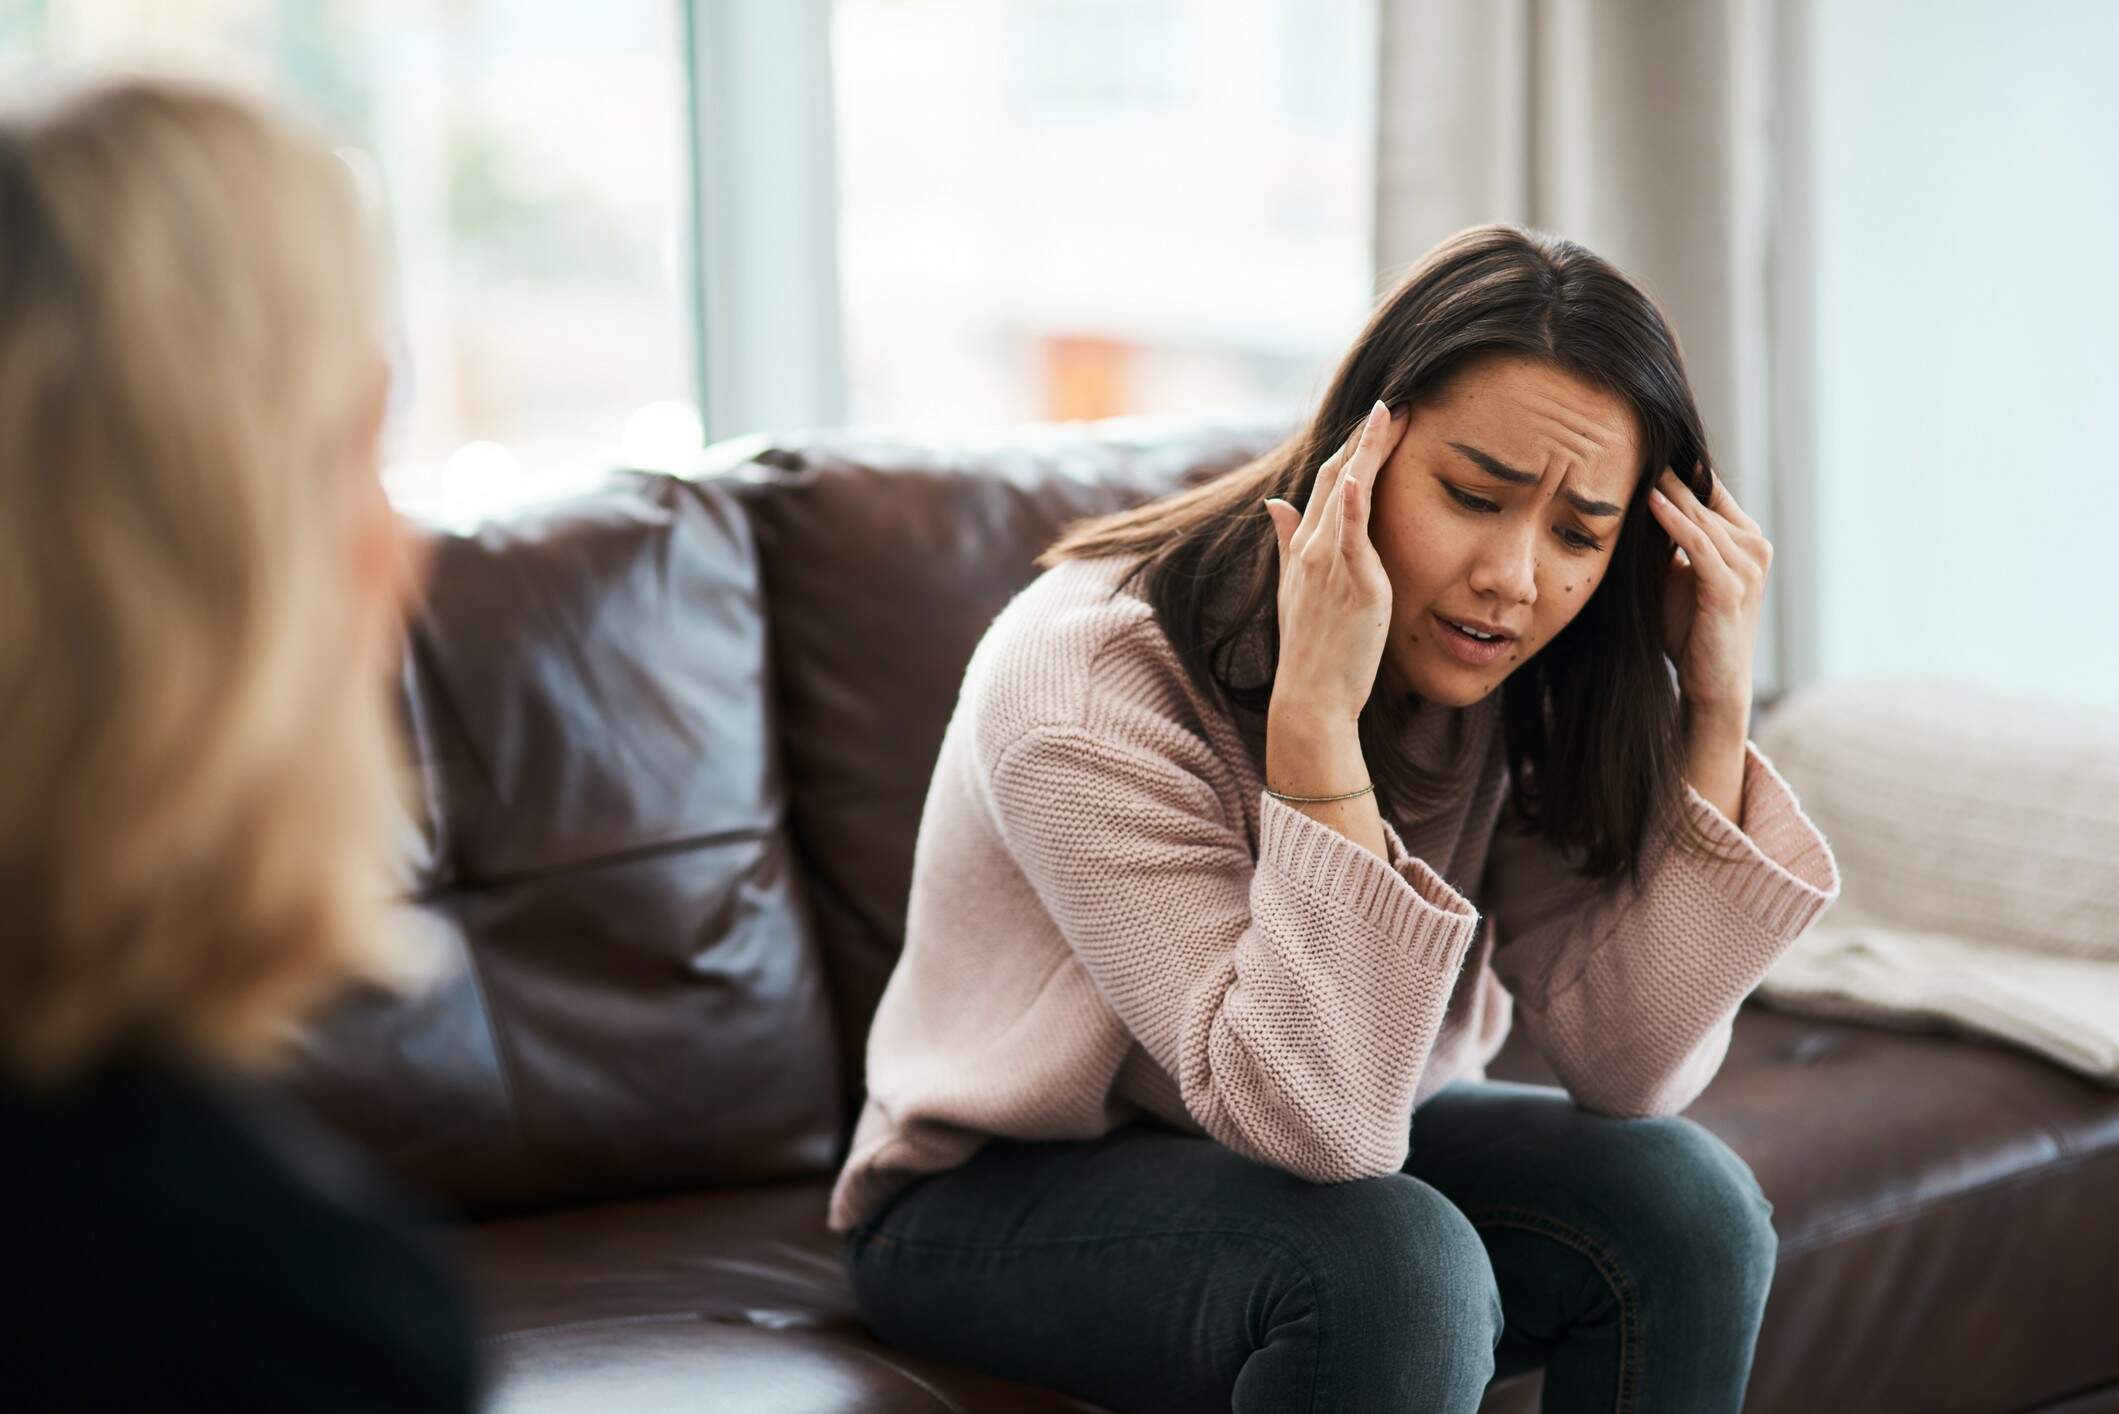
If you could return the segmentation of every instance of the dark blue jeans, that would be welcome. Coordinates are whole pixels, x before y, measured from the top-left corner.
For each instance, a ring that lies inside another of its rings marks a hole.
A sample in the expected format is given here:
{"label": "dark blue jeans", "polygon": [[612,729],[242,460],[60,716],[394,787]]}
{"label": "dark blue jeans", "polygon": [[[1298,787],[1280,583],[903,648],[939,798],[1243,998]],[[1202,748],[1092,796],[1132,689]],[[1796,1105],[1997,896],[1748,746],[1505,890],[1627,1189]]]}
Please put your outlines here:
{"label": "dark blue jeans", "polygon": [[1557,1087],[1465,1080],[1439,1091],[1414,1112],[1409,1160],[1400,1174],[1320,1186],[1145,1117],[1089,1142],[990,1141],[962,1167],[918,1179],[844,1238],[860,1318],[883,1343],[908,1352],[1071,1393],[1117,1411],[1239,1410],[1240,1414],[1473,1414],[1492,1380],[1543,1366],[1545,1414],[1737,1414],[1778,1252],[1771,1207],[1746,1164],[1706,1128],[1682,1116],[1622,1120],[1581,1110]]}

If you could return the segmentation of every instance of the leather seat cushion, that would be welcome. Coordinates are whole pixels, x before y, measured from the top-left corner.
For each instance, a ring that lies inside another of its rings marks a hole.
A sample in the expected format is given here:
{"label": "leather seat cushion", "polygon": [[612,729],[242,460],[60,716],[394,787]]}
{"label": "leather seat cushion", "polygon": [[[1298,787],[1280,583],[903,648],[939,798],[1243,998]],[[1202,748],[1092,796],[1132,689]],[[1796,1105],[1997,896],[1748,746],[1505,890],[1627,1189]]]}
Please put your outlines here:
{"label": "leather seat cushion", "polygon": [[[2114,1254],[2119,1248],[2119,1094],[2025,1052],[1974,1039],[1773,1012],[1755,999],[1740,1011],[1723,1069],[1685,1114],[1715,1132],[1749,1163],[1772,1203],[1782,1247],[1746,1406],[1751,1411],[1848,1410],[1988,1414],[2119,1381],[2119,1342],[2113,1339]],[[1488,1070],[1495,1078],[1557,1083],[1518,1030]]]}
{"label": "leather seat cushion", "polygon": [[[2119,1098],[2030,1056],[1973,1042],[1784,1016],[1752,1003],[1740,1012],[1728,1061],[1688,1114],[1715,1131],[1749,1161],[1774,1205],[1783,1251],[1754,1372],[1750,1411],[1995,1411],[2119,1378],[2119,1352],[2110,1340],[2111,1253],[2119,1247]],[[834,1236],[822,1225],[827,1183],[805,1180],[614,1204],[461,1228],[454,1236],[484,1295],[508,1410],[711,1407],[683,1401],[708,1389],[733,1392],[720,1407],[758,1411],[887,1409],[1054,1410],[1089,1407],[898,1356],[874,1343],[856,1323]],[[1494,1077],[1554,1083],[1519,1031],[1490,1070]],[[1497,1386],[1486,1403],[1490,1414],[1535,1410],[1539,1383],[1533,1375]],[[2043,1392],[2023,1388],[2028,1370],[2042,1371]]]}
{"label": "leather seat cushion", "polygon": [[802,1180],[606,1204],[455,1229],[451,1236],[480,1293],[489,1334],[486,1350],[497,1380],[494,1414],[556,1414],[560,1411],[762,1411],[824,1414],[842,1411],[1020,1411],[1059,1414],[1096,1408],[1063,1396],[902,1355],[875,1342],[857,1324],[835,1239],[822,1223],[829,1183]]}

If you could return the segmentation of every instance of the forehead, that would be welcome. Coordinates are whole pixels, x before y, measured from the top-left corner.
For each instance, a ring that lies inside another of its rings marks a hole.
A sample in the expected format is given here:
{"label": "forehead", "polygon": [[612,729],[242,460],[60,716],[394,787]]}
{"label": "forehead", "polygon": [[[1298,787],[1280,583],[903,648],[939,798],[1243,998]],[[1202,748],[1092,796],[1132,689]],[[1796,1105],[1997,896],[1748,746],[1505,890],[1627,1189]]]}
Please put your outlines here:
{"label": "forehead", "polygon": [[1456,375],[1433,403],[1427,429],[1438,442],[1464,441],[1511,465],[1542,472],[1556,456],[1573,464],[1578,480],[1591,490],[1622,493],[1631,481],[1642,455],[1638,421],[1629,405],[1616,394],[1546,363],[1516,358],[1477,361]]}

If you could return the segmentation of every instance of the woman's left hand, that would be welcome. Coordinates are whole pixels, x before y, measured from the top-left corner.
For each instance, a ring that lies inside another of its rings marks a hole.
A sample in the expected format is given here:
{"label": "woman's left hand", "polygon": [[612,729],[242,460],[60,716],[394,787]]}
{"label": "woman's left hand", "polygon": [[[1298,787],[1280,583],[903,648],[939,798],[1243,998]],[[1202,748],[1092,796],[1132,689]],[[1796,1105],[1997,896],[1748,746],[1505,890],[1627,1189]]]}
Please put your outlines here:
{"label": "woman's left hand", "polygon": [[1772,546],[1755,522],[1740,508],[1719,476],[1712,479],[1709,499],[1705,504],[1667,467],[1651,490],[1651,512],[1675,543],[1664,590],[1664,645],[1678,669],[1680,691],[1694,713],[1724,713],[1747,721],[1753,688],[1752,663]]}

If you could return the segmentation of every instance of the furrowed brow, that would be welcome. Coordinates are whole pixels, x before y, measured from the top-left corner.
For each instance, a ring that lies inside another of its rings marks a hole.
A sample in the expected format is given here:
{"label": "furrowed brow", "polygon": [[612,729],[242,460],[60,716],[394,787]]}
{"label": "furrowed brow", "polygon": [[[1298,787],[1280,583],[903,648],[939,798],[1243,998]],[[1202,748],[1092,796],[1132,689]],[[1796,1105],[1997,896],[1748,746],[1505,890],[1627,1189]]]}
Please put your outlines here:
{"label": "furrowed brow", "polygon": [[[1540,479],[1538,474],[1513,468],[1483,451],[1462,443],[1452,441],[1447,444],[1491,477],[1515,485],[1535,485]],[[1608,517],[1620,515],[1624,508],[1612,503],[1584,496],[1571,490],[1563,490],[1562,495],[1582,514],[1594,517]]]}

